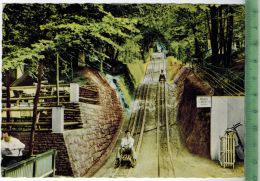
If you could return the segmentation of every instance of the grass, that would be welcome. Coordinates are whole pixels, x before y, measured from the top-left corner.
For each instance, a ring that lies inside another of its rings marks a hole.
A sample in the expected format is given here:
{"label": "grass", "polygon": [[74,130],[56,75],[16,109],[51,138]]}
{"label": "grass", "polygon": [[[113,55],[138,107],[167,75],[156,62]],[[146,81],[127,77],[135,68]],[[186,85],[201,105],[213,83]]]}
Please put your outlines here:
{"label": "grass", "polygon": [[168,80],[171,84],[172,83],[176,75],[182,66],[183,66],[181,61],[177,60],[175,57],[171,56],[170,56],[168,57],[167,58],[168,66],[168,70],[167,74],[168,76]]}
{"label": "grass", "polygon": [[125,101],[129,106],[131,103],[131,97],[128,87],[125,82],[123,77],[120,76],[120,77],[117,82],[124,96]]}
{"label": "grass", "polygon": [[143,63],[140,61],[138,62],[132,63],[128,63],[127,66],[134,80],[134,85],[136,89],[139,85],[140,85],[144,78],[145,73],[148,63],[149,62]]}

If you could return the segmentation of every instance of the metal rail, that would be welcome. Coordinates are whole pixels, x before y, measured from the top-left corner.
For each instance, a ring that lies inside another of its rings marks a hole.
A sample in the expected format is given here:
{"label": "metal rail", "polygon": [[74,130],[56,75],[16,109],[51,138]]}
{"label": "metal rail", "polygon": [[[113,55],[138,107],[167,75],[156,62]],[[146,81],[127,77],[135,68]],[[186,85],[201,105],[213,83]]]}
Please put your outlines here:
{"label": "metal rail", "polygon": [[[167,83],[164,81],[162,81],[157,84],[158,88],[157,89],[157,139],[157,151],[158,171],[158,177],[161,177],[163,173],[161,170],[162,158],[162,156],[165,156],[165,153],[161,153],[161,149],[166,145],[167,149],[167,152],[171,167],[174,175],[175,175],[175,173],[173,163],[173,156],[172,151],[170,147],[170,136],[168,115],[167,102],[167,93],[168,95],[167,88]],[[166,70],[167,68],[166,62],[163,60],[164,61],[159,64],[160,68],[161,69]]]}
{"label": "metal rail", "polygon": [[[139,152],[142,144],[144,131],[146,119],[146,110],[149,94],[149,84],[151,79],[147,81],[149,82],[143,82],[140,86],[137,91],[136,97],[138,102],[135,103],[135,106],[138,106],[139,109],[135,111],[131,114],[130,121],[128,127],[132,136],[137,137],[139,137],[134,139],[138,141],[137,142],[135,149],[136,154],[137,156]],[[126,171],[125,169],[121,169],[119,166],[118,168],[116,168],[112,174],[111,178],[120,177],[128,177],[130,174],[132,170],[130,169]],[[146,69],[145,77],[150,76],[152,75],[148,73],[148,69]]]}
{"label": "metal rail", "polygon": [[[156,59],[150,62],[150,66],[152,66],[152,71],[147,68],[144,81],[141,85],[137,91],[136,98],[138,101],[134,103],[134,108],[139,107],[139,109],[133,112],[132,112],[129,123],[128,128],[130,131],[132,136],[134,136],[137,143],[135,148],[137,156],[140,151],[142,143],[145,130],[146,117],[146,113],[147,105],[150,94],[150,85],[153,81],[153,74],[161,72],[155,70],[160,69],[166,70],[167,68],[165,61],[161,61]],[[165,82],[161,83],[157,83],[158,88],[157,89],[157,123],[156,127],[151,130],[156,130],[156,144],[157,148],[158,170],[158,176],[161,177],[160,163],[161,165],[160,157],[162,156],[160,152],[162,141],[166,140],[167,144],[167,148],[170,160],[171,160],[171,166],[173,166],[172,160],[173,156],[170,147],[170,137],[168,116],[167,103],[167,92],[166,83]],[[129,176],[133,169],[126,170],[119,167],[114,170],[111,177],[125,177]],[[166,129],[165,132],[160,129]],[[159,80],[154,80],[157,81]]]}
{"label": "metal rail", "polygon": [[55,176],[56,166],[56,157],[57,151],[55,150],[50,150],[43,153],[34,156],[25,160],[16,163],[10,166],[1,168],[2,177],[42,177]]}

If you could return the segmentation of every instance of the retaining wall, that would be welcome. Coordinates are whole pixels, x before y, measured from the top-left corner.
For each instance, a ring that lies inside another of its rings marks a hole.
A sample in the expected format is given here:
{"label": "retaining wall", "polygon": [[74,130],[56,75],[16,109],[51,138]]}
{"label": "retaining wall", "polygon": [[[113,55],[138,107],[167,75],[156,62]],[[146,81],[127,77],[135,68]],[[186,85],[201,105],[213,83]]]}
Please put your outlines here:
{"label": "retaining wall", "polygon": [[[71,130],[65,130],[63,134],[56,134],[49,132],[36,132],[35,137],[35,153],[40,153],[50,149],[54,149],[58,150],[56,164],[57,170],[56,174],[58,175],[79,177],[86,176],[91,176],[106,159],[115,144],[123,118],[123,111],[116,93],[109,85],[104,78],[97,73],[88,70],[84,75],[90,79],[94,85],[98,86],[99,96],[99,105],[83,103],[79,103],[80,115],[78,115],[83,124],[83,128]],[[16,137],[26,144],[25,153],[28,153],[30,133],[28,132],[21,132],[14,135]]]}

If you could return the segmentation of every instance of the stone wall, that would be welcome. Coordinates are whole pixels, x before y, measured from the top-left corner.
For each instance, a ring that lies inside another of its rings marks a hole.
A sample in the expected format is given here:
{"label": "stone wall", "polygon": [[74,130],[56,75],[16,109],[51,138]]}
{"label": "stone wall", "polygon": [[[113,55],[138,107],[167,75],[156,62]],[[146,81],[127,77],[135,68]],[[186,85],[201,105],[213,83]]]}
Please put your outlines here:
{"label": "stone wall", "polygon": [[80,103],[81,120],[83,124],[83,129],[71,130],[65,131],[64,136],[73,172],[74,177],[90,176],[93,174],[100,164],[101,164],[105,161],[108,151],[112,149],[118,134],[118,131],[121,125],[122,120],[123,116],[122,113],[122,109],[118,98],[115,92],[101,76],[92,72],[88,72],[88,77],[92,78],[93,82],[98,88],[100,104],[98,105],[88,104],[84,103]]}
{"label": "stone wall", "polygon": [[[72,176],[72,170],[68,157],[67,149],[64,141],[63,134],[57,134],[49,132],[36,132],[35,137],[35,139],[34,154],[41,153],[42,153],[50,149],[54,149],[57,150],[56,165],[56,175],[71,176]],[[24,153],[25,156],[28,155],[29,147],[30,133],[28,132],[17,132],[13,134],[13,136],[21,140],[26,146]]]}
{"label": "stone wall", "polygon": [[[92,175],[106,159],[114,146],[116,142],[123,119],[123,111],[116,93],[103,78],[97,72],[89,71],[84,75],[92,81],[91,83],[97,86],[98,90],[99,100],[99,105],[83,103],[79,103],[80,115],[77,115],[82,123],[82,128],[70,130],[65,130],[63,134],[54,134],[49,131],[41,132],[36,132],[35,139],[35,153],[41,153],[49,149],[56,149],[58,152],[56,162],[57,171],[56,175],[80,177],[84,176],[87,177]],[[21,132],[14,135],[16,137],[26,144],[25,153],[28,153],[28,149],[30,133],[26,132]]]}

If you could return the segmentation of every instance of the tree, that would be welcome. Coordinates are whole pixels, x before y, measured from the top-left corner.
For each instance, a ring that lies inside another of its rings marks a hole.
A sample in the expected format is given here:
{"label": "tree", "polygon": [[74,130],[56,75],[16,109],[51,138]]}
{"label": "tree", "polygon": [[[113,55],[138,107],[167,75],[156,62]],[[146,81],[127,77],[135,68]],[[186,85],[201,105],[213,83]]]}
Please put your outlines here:
{"label": "tree", "polygon": [[214,5],[212,6],[210,6],[210,17],[211,23],[210,38],[212,53],[212,61],[215,65],[219,63],[219,58],[218,49],[219,51],[218,40],[218,10],[216,6]]}
{"label": "tree", "polygon": [[234,12],[233,7],[229,6],[227,10],[227,11],[229,15],[227,21],[227,45],[226,43],[227,48],[225,60],[225,66],[228,67],[231,65],[232,61],[232,50],[233,40],[234,18],[233,14]]}

